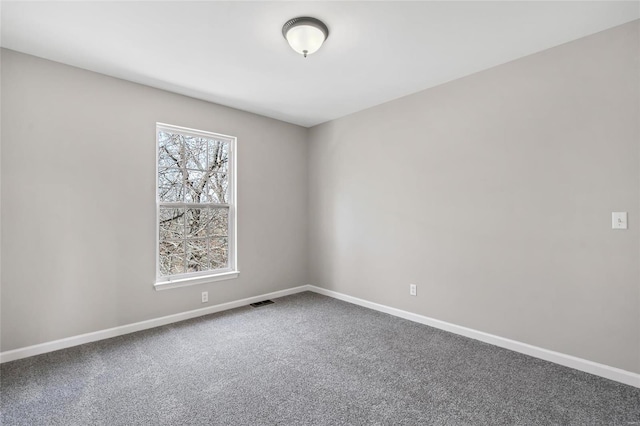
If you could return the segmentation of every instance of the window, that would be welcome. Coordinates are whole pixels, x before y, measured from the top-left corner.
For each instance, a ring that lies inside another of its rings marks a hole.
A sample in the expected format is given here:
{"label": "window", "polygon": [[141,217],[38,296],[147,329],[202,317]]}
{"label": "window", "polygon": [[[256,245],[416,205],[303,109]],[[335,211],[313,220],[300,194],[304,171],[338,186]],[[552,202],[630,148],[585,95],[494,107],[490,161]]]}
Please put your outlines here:
{"label": "window", "polygon": [[235,253],[235,138],[218,134],[157,123],[157,221],[158,240],[157,249],[157,272],[156,287],[161,289],[237,277]]}

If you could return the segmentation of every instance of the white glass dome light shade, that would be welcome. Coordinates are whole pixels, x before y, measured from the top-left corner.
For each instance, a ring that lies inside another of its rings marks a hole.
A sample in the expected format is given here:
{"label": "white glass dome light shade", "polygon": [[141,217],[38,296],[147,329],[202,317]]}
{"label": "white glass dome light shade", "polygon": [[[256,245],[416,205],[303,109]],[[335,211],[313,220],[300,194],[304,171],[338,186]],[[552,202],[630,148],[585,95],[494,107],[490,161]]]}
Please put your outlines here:
{"label": "white glass dome light shade", "polygon": [[297,52],[306,56],[315,52],[320,48],[324,41],[324,33],[319,29],[313,26],[304,25],[300,25],[290,29],[287,33],[287,40],[292,48]]}
{"label": "white glass dome light shade", "polygon": [[314,18],[306,17],[292,18],[284,24],[282,32],[285,38],[293,50],[303,55],[304,57],[317,51],[322,45],[328,36],[329,32],[325,24]]}

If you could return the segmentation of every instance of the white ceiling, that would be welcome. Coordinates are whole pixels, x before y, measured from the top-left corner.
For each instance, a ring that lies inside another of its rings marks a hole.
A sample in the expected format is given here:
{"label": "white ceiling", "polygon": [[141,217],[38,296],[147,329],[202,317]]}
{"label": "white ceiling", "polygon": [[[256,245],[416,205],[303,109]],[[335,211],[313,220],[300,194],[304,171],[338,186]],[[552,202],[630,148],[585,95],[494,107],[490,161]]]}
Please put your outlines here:
{"label": "white ceiling", "polygon": [[[597,32],[640,18],[640,4],[636,1],[502,2],[409,2],[387,1],[361,2],[153,2],[52,2],[2,1],[1,6],[1,45],[7,48],[113,76],[305,126],[318,124]],[[294,52],[282,37],[281,26],[295,16],[312,16],[323,20],[329,28],[330,36],[321,49],[306,59]]]}

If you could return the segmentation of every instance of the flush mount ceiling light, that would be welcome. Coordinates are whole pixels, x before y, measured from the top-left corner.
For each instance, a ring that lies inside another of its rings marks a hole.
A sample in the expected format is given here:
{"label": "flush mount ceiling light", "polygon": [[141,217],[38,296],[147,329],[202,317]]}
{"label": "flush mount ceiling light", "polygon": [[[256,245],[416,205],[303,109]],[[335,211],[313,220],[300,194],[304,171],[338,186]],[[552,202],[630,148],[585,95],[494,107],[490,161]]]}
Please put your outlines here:
{"label": "flush mount ceiling light", "polygon": [[327,26],[321,21],[315,18],[309,17],[298,17],[289,20],[284,25],[282,29],[282,33],[284,37],[288,42],[292,49],[306,57],[319,49],[328,36],[329,32]]}

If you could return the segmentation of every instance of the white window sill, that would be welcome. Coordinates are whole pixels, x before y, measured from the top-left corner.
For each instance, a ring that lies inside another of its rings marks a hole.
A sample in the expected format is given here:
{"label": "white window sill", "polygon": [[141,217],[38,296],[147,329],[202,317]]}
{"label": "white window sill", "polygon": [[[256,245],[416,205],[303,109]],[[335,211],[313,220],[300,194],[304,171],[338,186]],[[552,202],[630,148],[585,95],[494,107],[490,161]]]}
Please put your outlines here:
{"label": "white window sill", "polygon": [[232,271],[211,275],[185,278],[168,281],[159,281],[154,284],[154,286],[157,291],[188,286],[204,284],[219,281],[233,279],[237,278],[239,275],[239,271]]}

